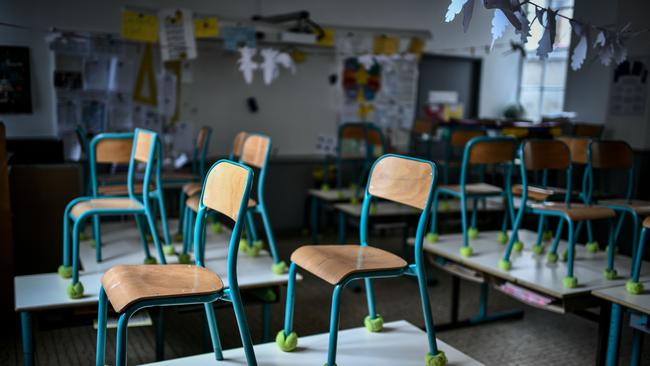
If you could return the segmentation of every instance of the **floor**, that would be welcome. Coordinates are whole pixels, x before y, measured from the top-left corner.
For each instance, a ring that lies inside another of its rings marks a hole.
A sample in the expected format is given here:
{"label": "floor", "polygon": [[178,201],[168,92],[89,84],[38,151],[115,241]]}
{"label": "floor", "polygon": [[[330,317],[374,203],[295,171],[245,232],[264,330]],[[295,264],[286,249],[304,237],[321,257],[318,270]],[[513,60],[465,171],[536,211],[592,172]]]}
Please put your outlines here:
{"label": "floor", "polygon": [[[525,311],[524,319],[507,321],[441,332],[437,336],[452,346],[487,365],[594,365],[597,333],[597,324],[574,315],[559,315],[525,306],[499,293],[490,291],[489,311],[494,311],[520,308]],[[96,333],[90,321],[70,327],[55,327],[56,319],[42,316],[39,320],[40,326],[35,335],[37,365],[88,365],[94,363]],[[301,335],[326,332],[329,324],[329,308],[332,287],[308,274],[296,288],[295,330]],[[177,308],[167,311],[165,347],[165,358],[172,358],[206,352],[204,315],[199,310]],[[386,321],[404,319],[418,326],[423,324],[416,281],[406,278],[375,280],[375,289],[378,311]],[[130,365],[154,361],[154,327],[142,327],[129,329],[128,358]],[[449,320],[451,281],[447,274],[432,270],[432,275],[438,280],[438,284],[429,288],[435,322],[442,323]],[[367,312],[364,294],[345,291],[342,301],[341,329],[360,326]],[[0,365],[20,365],[22,361],[19,326],[17,322],[11,335],[0,338]],[[239,336],[236,331],[232,309],[225,308],[217,311],[222,344],[226,349],[240,346]],[[471,316],[478,310],[479,285],[462,282],[460,317]],[[288,258],[293,249],[307,241],[306,235],[279,237],[281,257]],[[248,317],[255,342],[259,342],[261,335],[261,314],[259,306],[248,309]],[[391,235],[372,240],[371,244],[400,253],[400,238]],[[282,328],[284,305],[283,300],[272,306],[272,336]],[[624,327],[621,349],[621,364],[628,364],[630,328]],[[107,363],[114,363],[114,331],[108,331]],[[650,366],[650,351],[646,351],[642,364]],[[644,348],[650,350],[650,337],[646,337]],[[286,290],[282,289],[282,300]]]}

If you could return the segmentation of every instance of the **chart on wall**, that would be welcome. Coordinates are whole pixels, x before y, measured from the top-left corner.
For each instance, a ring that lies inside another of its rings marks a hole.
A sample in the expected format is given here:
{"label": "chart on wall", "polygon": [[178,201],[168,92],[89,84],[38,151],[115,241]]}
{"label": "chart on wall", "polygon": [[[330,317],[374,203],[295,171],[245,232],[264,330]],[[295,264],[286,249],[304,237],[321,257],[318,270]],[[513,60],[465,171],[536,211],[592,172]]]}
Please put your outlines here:
{"label": "chart on wall", "polygon": [[648,96],[648,69],[650,65],[647,59],[635,59],[631,58],[617,66],[614,73],[612,84],[610,99],[610,116],[643,116],[646,112],[646,103]]}
{"label": "chart on wall", "polygon": [[0,46],[0,113],[32,113],[32,107],[30,81],[30,65],[29,48],[25,47]]}

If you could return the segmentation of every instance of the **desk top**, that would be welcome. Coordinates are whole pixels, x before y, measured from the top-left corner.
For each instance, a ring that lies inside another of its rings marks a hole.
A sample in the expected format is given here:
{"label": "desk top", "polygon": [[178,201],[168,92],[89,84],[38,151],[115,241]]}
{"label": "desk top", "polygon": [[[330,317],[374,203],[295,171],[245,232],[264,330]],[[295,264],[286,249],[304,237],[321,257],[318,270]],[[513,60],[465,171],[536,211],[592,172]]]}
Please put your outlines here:
{"label": "desk top", "polygon": [[[387,366],[401,365],[406,366],[423,366],[424,355],[428,352],[427,338],[425,332],[404,320],[386,323],[382,332],[370,333],[363,327],[338,331],[337,364],[342,365],[360,365]],[[324,333],[300,338],[298,351],[290,352],[282,352],[274,342],[254,346],[257,361],[260,366],[282,365],[287,366],[320,365],[327,361],[328,339],[328,333]],[[457,350],[438,339],[437,344],[439,349],[445,353],[449,365],[460,366],[478,366],[482,364]],[[208,353],[200,355],[148,364],[152,366],[167,366],[180,365],[189,366],[214,364],[214,353]],[[224,360],[217,363],[220,365],[245,365],[246,361],[242,347],[238,349],[224,350]]]}
{"label": "desk top", "polygon": [[[354,194],[356,190],[348,188],[338,189],[332,188],[328,190],[316,189],[309,189],[308,191],[309,195],[313,196],[325,201],[330,202],[341,202],[350,201]],[[364,189],[360,188],[358,193],[358,197],[362,197],[364,193]]]}
{"label": "desk top", "polygon": [[624,285],[601,289],[593,291],[592,294],[597,297],[626,307],[646,314],[650,314],[650,281],[643,282],[645,289],[641,294],[634,295],[627,292]]}
{"label": "desk top", "polygon": [[[384,217],[389,216],[400,216],[419,215],[422,211],[412,207],[389,201],[374,202],[376,209],[370,212],[370,216]],[[439,202],[438,214],[456,213],[460,213],[460,201],[456,199],[450,199],[443,202]],[[363,204],[339,203],[334,205],[335,208],[353,217],[360,217]],[[502,203],[497,200],[487,199],[484,204],[480,202],[478,203],[479,211],[502,211],[503,208]],[[471,199],[467,205],[473,208]]]}

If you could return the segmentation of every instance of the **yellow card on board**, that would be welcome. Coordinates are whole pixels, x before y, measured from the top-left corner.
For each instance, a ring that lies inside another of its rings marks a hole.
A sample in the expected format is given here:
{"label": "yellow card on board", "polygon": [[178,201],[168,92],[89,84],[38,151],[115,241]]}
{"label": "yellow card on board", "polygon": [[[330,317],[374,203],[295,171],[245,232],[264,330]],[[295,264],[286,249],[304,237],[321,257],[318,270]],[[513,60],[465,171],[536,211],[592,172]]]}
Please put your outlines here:
{"label": "yellow card on board", "polygon": [[158,41],[158,16],[135,11],[127,10],[123,10],[121,14],[121,37],[128,40],[154,43]]}
{"label": "yellow card on board", "polygon": [[216,38],[219,34],[219,26],[218,21],[216,17],[203,17],[201,18],[196,18],[193,20],[194,24],[194,32],[196,38]]}

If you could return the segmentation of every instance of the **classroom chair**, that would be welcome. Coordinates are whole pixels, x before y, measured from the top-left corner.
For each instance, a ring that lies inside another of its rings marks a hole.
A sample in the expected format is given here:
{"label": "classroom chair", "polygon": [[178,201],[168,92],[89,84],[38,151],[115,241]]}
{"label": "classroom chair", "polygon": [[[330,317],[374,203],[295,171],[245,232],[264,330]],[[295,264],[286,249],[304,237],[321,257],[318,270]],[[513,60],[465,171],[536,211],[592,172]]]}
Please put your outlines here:
{"label": "classroom chair", "polygon": [[[66,206],[63,219],[63,265],[59,267],[58,272],[64,279],[72,277],[72,281],[67,290],[69,298],[76,299],[83,297],[84,288],[79,279],[79,233],[80,227],[89,217],[134,215],[139,228],[145,254],[145,264],[152,264],[157,262],[150,254],[145,236],[143,216],[146,220],[153,237],[154,242],[161,263],[166,263],[155,225],[150,199],[150,186],[152,182],[152,174],[159,176],[161,160],[159,155],[155,158],[159,143],[157,134],[148,130],[136,129],[134,138],[126,137],[132,134],[102,134],[94,138],[91,144],[91,176],[95,177],[95,162],[101,162],[122,155],[131,145],[130,160],[128,171],[128,197],[112,196],[87,196],[74,199]],[[142,186],[142,197],[137,197],[135,183],[136,166],[139,162],[145,164],[145,168]],[[70,222],[73,222],[72,235],[72,257],[70,253]],[[97,259],[101,261],[99,249],[101,246],[97,245]],[[161,189],[158,184],[157,191]],[[97,231],[96,237],[100,238]]]}
{"label": "classroom chair", "polygon": [[[563,280],[563,287],[568,288],[576,288],[579,280],[574,276],[575,237],[574,232],[575,222],[590,220],[609,219],[610,223],[610,231],[608,249],[608,262],[605,273],[613,271],[614,245],[611,219],[615,217],[615,212],[608,208],[571,202],[572,182],[572,172],[571,153],[569,148],[564,142],[557,140],[528,140],[520,145],[519,152],[522,186],[521,202],[513,227],[513,231],[503,257],[498,264],[499,268],[506,271],[512,268],[510,258],[518,231],[525,212],[546,216],[557,217],[561,220],[566,221],[568,228],[568,268],[567,275]],[[565,198],[564,202],[546,202],[528,204],[529,189],[528,184],[527,172],[543,171],[545,170],[564,171],[566,176]],[[560,240],[556,240],[547,256],[547,261],[553,263],[557,261],[557,246]]]}
{"label": "classroom chair", "polygon": [[475,137],[483,136],[487,135],[485,130],[477,129],[459,129],[451,127],[447,127],[444,131],[443,135],[444,147],[444,157],[440,163],[442,167],[442,184],[449,184],[450,172],[452,168],[459,169],[462,163],[463,162],[456,159],[457,151],[464,151],[466,144]]}
{"label": "classroom chair", "polygon": [[338,129],[338,138],[336,160],[336,188],[341,198],[342,197],[343,181],[343,164],[360,157],[359,150],[361,151],[363,160],[361,169],[357,179],[349,185],[355,192],[352,197],[351,202],[357,204],[360,190],[375,159],[386,152],[386,145],[383,133],[379,127],[372,123],[368,122],[348,122],[340,125]]}
{"label": "classroom chair", "polygon": [[[179,205],[179,220],[177,233],[175,237],[176,241],[181,241],[185,243],[183,236],[184,222],[184,215],[186,208],[186,202],[187,198],[200,194],[202,188],[204,176],[200,180],[202,181],[185,183],[181,189]],[[233,149],[229,156],[229,160],[238,160],[243,142],[248,134],[242,131],[236,135],[233,144]],[[222,229],[221,222],[215,221],[212,225],[213,230],[216,233],[221,233]]]}
{"label": "classroom chair", "polygon": [[[428,339],[429,351],[425,357],[425,363],[429,366],[441,366],[446,364],[445,354],[437,348],[433,321],[427,288],[427,283],[422,244],[427,222],[431,211],[433,191],[436,181],[436,166],[433,162],[392,154],[387,154],[377,159],[370,171],[369,183],[365,189],[360,226],[360,245],[309,245],[298,248],[291,256],[284,328],[277,333],[276,342],[281,350],[288,352],[297,349],[298,337],[293,329],[294,292],[297,266],[302,268],[334,286],[331,308],[328,359],[326,365],[335,366],[341,294],[346,285],[355,280],[364,279],[366,290],[369,314],[363,323],[370,332],[382,331],[384,319],[376,312],[371,278],[382,278],[408,275],[417,277]],[[376,197],[396,202],[422,210],[417,226],[414,250],[415,263],[409,264],[399,256],[375,247],[368,245],[368,221],[371,201]]]}
{"label": "classroom chair", "polygon": [[[241,240],[240,249],[252,256],[256,256],[264,245],[263,241],[259,239],[256,231],[253,214],[256,213],[261,216],[269,247],[273,261],[272,270],[274,273],[281,274],[287,272],[287,266],[285,262],[280,260],[265,203],[264,194],[264,190],[268,164],[268,159],[271,149],[271,139],[267,136],[256,134],[248,134],[243,144],[241,151],[240,162],[260,171],[256,182],[257,192],[256,198],[249,199],[246,215],[245,227],[247,240]],[[186,219],[185,223],[186,227],[191,227],[193,219],[198,207],[198,198],[195,196],[189,198],[186,202]],[[184,254],[189,249],[189,245],[184,245]]]}
{"label": "classroom chair", "polygon": [[[476,217],[480,200],[489,197],[503,197],[504,213],[501,231],[498,235],[497,241],[505,244],[507,240],[507,224],[509,214],[513,222],[514,212],[511,206],[511,187],[512,171],[517,141],[511,137],[495,137],[479,136],[471,139],[465,144],[460,176],[460,184],[454,185],[439,185],[435,191],[433,203],[434,207],[430,232],[427,236],[427,240],[434,243],[438,241],[437,224],[437,211],[439,195],[454,197],[460,199],[460,209],[463,234],[463,245],[460,251],[462,256],[470,257],[473,252],[468,240],[477,238],[478,232],[476,225]],[[484,182],[484,173],[487,166],[504,166],[504,183],[505,189]],[[474,168],[478,168],[482,182],[470,183],[471,173]],[[468,226],[467,217],[467,205],[470,198],[472,202],[472,218],[471,226]]]}
{"label": "classroom chair", "polygon": [[[96,365],[101,366],[105,365],[105,351],[108,302],[119,316],[117,328],[116,357],[116,366],[126,365],[128,321],[132,315],[141,309],[149,307],[200,304],[204,305],[216,360],[223,359],[217,324],[212,303],[218,300],[224,300],[232,302],[248,365],[257,365],[256,360],[238,283],[237,272],[237,255],[242,226],[251,187],[253,174],[251,169],[241,164],[226,160],[221,160],[214,164],[208,173],[202,190],[197,218],[194,228],[194,250],[196,257],[196,265],[122,265],[111,268],[102,277],[99,298],[98,325]],[[225,287],[220,277],[205,268],[203,254],[204,249],[199,234],[205,229],[206,215],[210,209],[231,219],[234,224],[228,250],[227,269],[229,286]]]}

